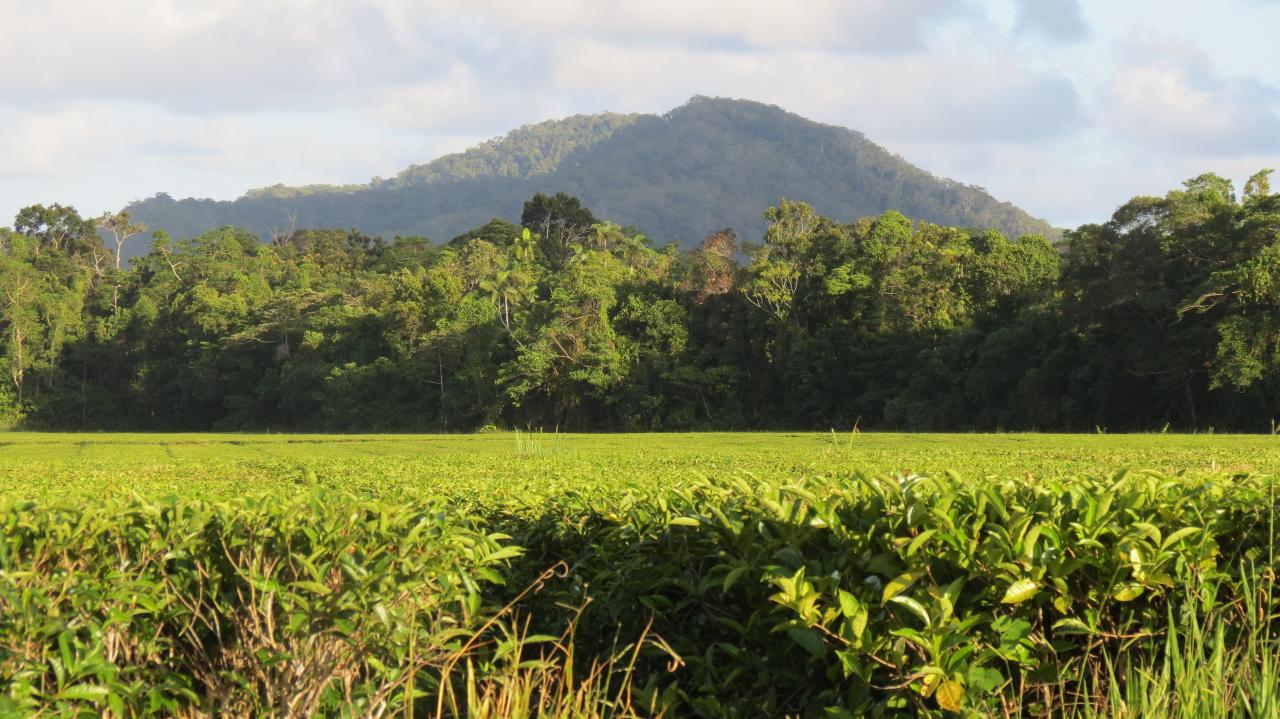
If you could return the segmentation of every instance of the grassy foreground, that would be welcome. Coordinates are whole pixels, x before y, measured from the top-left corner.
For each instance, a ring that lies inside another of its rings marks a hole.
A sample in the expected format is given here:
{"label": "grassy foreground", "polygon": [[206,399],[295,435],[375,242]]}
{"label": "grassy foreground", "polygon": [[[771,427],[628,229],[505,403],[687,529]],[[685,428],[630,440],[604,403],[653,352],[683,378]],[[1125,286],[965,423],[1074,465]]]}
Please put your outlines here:
{"label": "grassy foreground", "polygon": [[0,716],[604,716],[1075,716],[1266,717],[1279,715],[1275,517],[1280,438],[1252,436],[1134,436],[807,434],[368,436],[14,434],[0,438]]}

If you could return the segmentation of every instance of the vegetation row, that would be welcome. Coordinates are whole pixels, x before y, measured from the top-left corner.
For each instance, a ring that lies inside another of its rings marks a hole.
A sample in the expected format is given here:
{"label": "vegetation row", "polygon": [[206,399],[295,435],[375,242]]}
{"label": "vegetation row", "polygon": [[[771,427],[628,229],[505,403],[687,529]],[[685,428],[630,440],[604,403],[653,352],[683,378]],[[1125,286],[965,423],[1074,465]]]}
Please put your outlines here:
{"label": "vegetation row", "polygon": [[792,481],[692,479],[677,488],[648,487],[619,478],[529,501],[490,504],[468,493],[435,500],[313,487],[292,498],[228,500],[122,498],[71,503],[6,500],[0,508],[0,714],[58,716],[703,716],[707,717],[1014,716],[1133,716],[1274,716],[1278,710],[1275,483],[1255,475],[1218,476],[1123,473],[1065,479],[966,479],[957,475],[803,476]]}
{"label": "vegetation row", "polygon": [[157,230],[149,253],[123,263],[124,242],[143,229],[123,213],[88,223],[72,209],[55,205],[26,207],[0,236],[0,362],[8,378],[0,392],[0,419],[36,428],[118,429],[443,430],[538,426],[578,431],[840,427],[987,430],[1272,430],[1280,395],[1280,202],[1263,171],[1238,194],[1227,179],[1205,174],[1162,198],[1135,197],[1105,223],[1083,225],[1059,241],[913,222],[895,211],[845,224],[820,215],[804,203],[784,201],[763,213],[768,226],[760,243],[745,243],[726,228],[687,252],[598,218],[572,197],[537,195],[526,204],[520,226],[498,219],[441,245],[416,236],[385,241],[348,230],[280,230],[268,245],[233,227],[176,240]]}

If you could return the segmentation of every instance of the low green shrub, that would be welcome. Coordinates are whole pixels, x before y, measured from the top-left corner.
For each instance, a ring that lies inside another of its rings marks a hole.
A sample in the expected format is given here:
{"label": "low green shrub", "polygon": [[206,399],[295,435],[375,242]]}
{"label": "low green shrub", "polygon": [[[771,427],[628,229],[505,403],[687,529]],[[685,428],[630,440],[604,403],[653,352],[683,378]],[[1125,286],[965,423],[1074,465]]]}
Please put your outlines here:
{"label": "low green shrub", "polygon": [[[1228,643],[1248,634],[1238,610],[1248,591],[1267,623],[1280,616],[1270,590],[1276,567],[1275,494],[1272,481],[1247,475],[1210,479],[1122,472],[1114,476],[1045,481],[906,476],[807,479],[784,485],[743,477],[730,483],[692,482],[681,489],[604,501],[580,493],[560,496],[539,522],[507,527],[534,557],[563,559],[574,568],[561,593],[536,596],[546,617],[553,603],[586,593],[596,600],[578,628],[578,640],[604,643],[619,630],[634,632],[647,622],[683,656],[684,667],[659,681],[673,707],[702,716],[901,716],[956,713],[976,716],[1061,713],[1080,700],[1078,687],[1104,673],[1104,657],[1157,656],[1163,650],[1170,616],[1201,618],[1211,605]],[[1204,592],[1216,597],[1210,605],[1198,600]],[[1110,691],[1094,681],[1093,692]]]}
{"label": "low green shrub", "polygon": [[[1242,679],[1225,694],[1224,715],[1254,716],[1243,707],[1274,707],[1278,603],[1271,589],[1277,570],[1275,482],[1255,475],[1186,476],[1134,471],[1111,476],[1050,479],[941,476],[801,476],[786,484],[741,474],[728,482],[696,478],[667,489],[610,473],[590,485],[521,498],[519,486],[488,494],[463,488],[435,499],[313,489],[294,499],[121,500],[63,505],[11,500],[0,505],[0,715],[99,716],[693,716],[714,717],[1099,716],[1099,708],[1140,698],[1180,712],[1213,677]],[[1138,690],[1154,677],[1167,689],[1158,696]],[[1203,661],[1218,673],[1194,671]]]}
{"label": "low green shrub", "polygon": [[287,502],[268,498],[215,503],[175,499],[113,501],[98,505],[52,506],[16,501],[0,508],[0,679],[6,684],[0,712],[65,716],[148,716],[192,715],[305,717],[314,715],[377,716],[407,703],[406,693],[431,687],[429,668],[443,663],[489,614],[482,601],[483,585],[501,581],[500,569],[519,552],[472,518],[446,508],[319,491]]}

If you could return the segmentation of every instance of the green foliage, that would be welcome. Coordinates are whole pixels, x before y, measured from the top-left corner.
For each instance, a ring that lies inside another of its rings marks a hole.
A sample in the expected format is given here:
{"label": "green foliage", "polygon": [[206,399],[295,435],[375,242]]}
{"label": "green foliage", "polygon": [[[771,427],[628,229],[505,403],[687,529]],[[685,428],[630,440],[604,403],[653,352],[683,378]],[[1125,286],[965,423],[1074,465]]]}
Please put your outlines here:
{"label": "green foliage", "polygon": [[597,221],[593,214],[576,198],[561,192],[551,196],[538,193],[524,203],[520,224],[528,231],[535,233],[541,255],[552,270],[562,269],[572,254],[581,250]]}
{"label": "green foliage", "polygon": [[44,250],[59,251],[77,251],[98,241],[93,222],[82,218],[74,208],[55,203],[48,206],[34,205],[20,209],[14,220],[13,231],[32,239],[31,250],[35,255]]}
{"label": "green foliage", "polygon": [[[1156,475],[1120,475],[1110,478],[1077,478],[1067,482],[975,481],[947,478],[855,476],[852,480],[697,482],[628,503],[625,513],[606,505],[603,526],[581,540],[583,585],[596,587],[600,627],[632,626],[653,612],[654,627],[686,661],[682,697],[696,715],[928,715],[947,710],[988,717],[1038,702],[1046,689],[1069,702],[1073,677],[1096,675],[1099,652],[1158,653],[1170,610],[1176,613],[1207,582],[1227,605],[1265,571],[1254,564],[1275,556],[1266,518],[1274,509],[1273,489],[1264,483],[1205,488],[1203,483]],[[571,499],[556,515],[581,518],[598,504]]]}
{"label": "green foliage", "polygon": [[445,156],[425,165],[412,166],[382,185],[401,186],[504,177],[525,179],[552,173],[577,152],[587,150],[635,122],[641,116],[610,113],[598,115],[578,115],[556,121],[550,121],[524,126],[509,133],[505,137],[487,142],[461,153]]}
{"label": "green foliage", "polygon": [[[655,244],[642,232],[599,218],[575,196],[537,193],[524,204],[521,225],[494,219],[438,247],[417,236],[386,242],[354,230],[308,229],[277,233],[263,246],[247,231],[228,226],[177,242],[157,231],[150,252],[118,272],[112,255],[71,208],[32,206],[0,241],[0,360],[9,375],[3,421],[36,427],[209,429],[468,430],[491,425],[605,429],[757,428],[852,426],[930,430],[967,429],[1266,430],[1280,398],[1280,274],[1280,195],[1271,194],[1265,171],[1250,180],[1241,198],[1224,178],[1204,174],[1163,198],[1134,198],[1103,224],[1083,225],[1056,246],[1039,233],[1018,237],[916,221],[895,210],[843,224],[803,202],[784,200],[762,212],[761,243],[740,245],[732,229],[712,233],[693,251]],[[133,231],[130,217],[103,220],[117,234]],[[684,111],[696,117],[713,109],[697,102]]]}
{"label": "green foliage", "polygon": [[488,615],[481,593],[484,584],[501,581],[499,570],[519,551],[501,543],[505,537],[480,530],[475,520],[440,508],[368,499],[318,490],[292,500],[250,499],[216,503],[171,498],[60,506],[7,499],[0,511],[5,536],[0,548],[0,673],[6,689],[0,708],[13,712],[44,712],[70,717],[99,712],[119,716],[168,716],[190,712],[251,715],[268,709],[284,717],[369,715],[413,701],[414,692],[431,690],[431,679]]}
{"label": "green foliage", "polygon": [[[0,504],[0,708],[16,714],[149,716],[271,713],[283,716],[496,715],[506,701],[527,706],[542,686],[565,716],[651,715],[724,717],[1092,715],[1101,705],[1147,707],[1152,715],[1191,716],[1214,675],[1216,716],[1273,705],[1278,606],[1269,582],[1275,571],[1278,447],[1270,437],[978,436],[777,435],[577,436],[536,434],[409,438],[152,436],[14,435],[24,484],[9,483]],[[850,465],[890,466],[894,459],[921,467],[965,466],[970,479],[944,471],[849,472]],[[1184,470],[1104,473],[1101,468],[1154,458]],[[1215,469],[1244,460],[1258,461],[1260,472]],[[179,483],[185,497],[162,496],[167,483]]]}

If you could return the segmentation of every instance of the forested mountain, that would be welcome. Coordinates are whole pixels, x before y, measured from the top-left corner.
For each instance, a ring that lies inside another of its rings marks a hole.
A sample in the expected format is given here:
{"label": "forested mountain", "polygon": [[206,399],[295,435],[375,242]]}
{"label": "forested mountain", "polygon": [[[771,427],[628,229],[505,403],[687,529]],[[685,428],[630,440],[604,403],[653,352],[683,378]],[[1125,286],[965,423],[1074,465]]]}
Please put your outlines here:
{"label": "forested mountain", "polygon": [[[996,228],[1011,238],[1030,233],[1055,236],[1053,228],[1011,204],[997,201],[982,189],[935,176],[893,155],[858,132],[813,122],[775,107],[753,102],[699,97],[664,115],[583,115],[527,126],[463,152],[410,168],[390,180],[376,179],[367,185],[287,187],[281,185],[251,191],[235,201],[176,200],[164,193],[128,206],[135,219],[182,239],[225,225],[241,227],[265,240],[281,228],[345,227],[380,237],[425,236],[441,242],[495,218],[517,219],[523,201],[536,192],[565,192],[578,197],[600,215],[659,239],[691,247],[713,230],[732,226],[742,237],[759,237],[766,227],[759,210],[786,198],[803,200],[825,215],[848,221],[894,209],[919,220],[961,227]],[[146,239],[136,238],[127,255],[145,252]]]}

